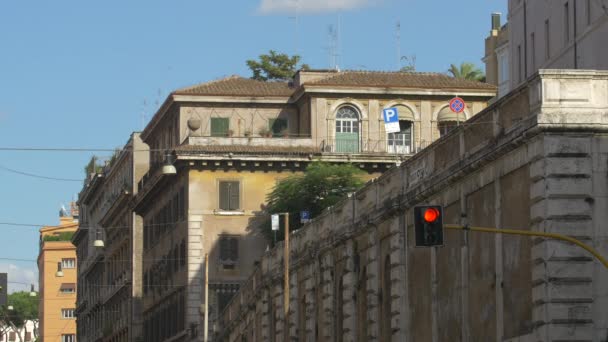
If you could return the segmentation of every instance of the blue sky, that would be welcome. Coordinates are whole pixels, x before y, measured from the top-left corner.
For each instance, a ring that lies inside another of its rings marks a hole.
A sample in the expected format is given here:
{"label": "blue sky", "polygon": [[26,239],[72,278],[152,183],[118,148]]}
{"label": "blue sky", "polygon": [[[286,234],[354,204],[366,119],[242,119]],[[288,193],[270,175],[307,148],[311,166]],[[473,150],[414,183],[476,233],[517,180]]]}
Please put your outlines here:
{"label": "blue sky", "polygon": [[[140,130],[169,92],[174,89],[234,74],[250,76],[245,62],[271,49],[292,54],[296,52],[313,68],[330,67],[328,28],[340,26],[338,65],[343,69],[396,70],[398,63],[396,24],[401,23],[401,55],[415,55],[417,71],[445,72],[451,63],[470,61],[482,66],[483,45],[490,28],[490,14],[495,11],[502,12],[505,21],[507,0],[458,1],[446,0],[292,0],[162,1],[158,0],[104,1],[21,1],[0,1],[0,147],[37,147],[110,148],[122,146],[132,131]],[[61,182],[28,177],[5,171],[2,167],[49,177],[83,179],[83,168],[93,152],[29,152],[0,150],[0,173],[1,177],[0,222],[57,224],[60,205],[68,203],[81,190],[82,182]],[[38,252],[38,228],[1,225],[0,258],[36,259]],[[9,270],[9,280],[30,283],[36,278],[37,264],[0,259],[0,273]],[[24,290],[24,286],[13,283],[9,290]],[[294,6],[298,2],[297,30]]]}

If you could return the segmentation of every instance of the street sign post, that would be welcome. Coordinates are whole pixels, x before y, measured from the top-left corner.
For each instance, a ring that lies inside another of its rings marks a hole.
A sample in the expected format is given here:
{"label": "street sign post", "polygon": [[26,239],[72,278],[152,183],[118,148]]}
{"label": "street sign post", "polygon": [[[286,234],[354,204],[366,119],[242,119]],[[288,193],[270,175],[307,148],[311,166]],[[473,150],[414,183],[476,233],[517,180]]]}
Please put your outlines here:
{"label": "street sign post", "polygon": [[385,129],[387,133],[396,133],[400,132],[400,129],[398,112],[397,108],[388,108],[383,110],[383,117],[385,125]]}
{"label": "street sign post", "polygon": [[303,225],[304,224],[310,221],[310,212],[306,210],[300,212],[300,221]]}
{"label": "street sign post", "polygon": [[279,214],[272,214],[271,217],[271,228],[273,232],[274,236],[274,244],[276,244],[277,237],[276,236],[279,229]]}
{"label": "street sign post", "polygon": [[465,101],[461,98],[459,97],[455,97],[449,101],[449,108],[450,108],[452,112],[457,113],[456,117],[457,119],[457,125],[460,125],[460,122],[458,114],[464,112],[466,105]]}
{"label": "street sign post", "polygon": [[466,106],[466,105],[463,99],[459,97],[454,97],[456,98],[451,99],[449,103],[449,106],[452,111],[456,113],[460,113],[464,111]]}

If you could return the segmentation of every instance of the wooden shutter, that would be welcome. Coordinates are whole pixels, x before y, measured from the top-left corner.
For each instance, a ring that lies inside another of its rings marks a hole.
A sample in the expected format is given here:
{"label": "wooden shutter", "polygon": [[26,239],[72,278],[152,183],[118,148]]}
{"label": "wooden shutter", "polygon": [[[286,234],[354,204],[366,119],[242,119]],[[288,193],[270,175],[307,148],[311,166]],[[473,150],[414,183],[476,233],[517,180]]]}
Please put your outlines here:
{"label": "wooden shutter", "polygon": [[219,208],[222,210],[236,210],[240,209],[240,189],[238,181],[223,181],[219,183]]}
{"label": "wooden shutter", "polygon": [[233,237],[229,239],[229,256],[230,260],[236,263],[238,259],[238,239],[237,237]]}
{"label": "wooden shutter", "polygon": [[211,118],[211,136],[222,137],[228,136],[229,124],[229,119],[227,118]]}
{"label": "wooden shutter", "polygon": [[220,257],[220,263],[222,263],[228,260],[229,260],[230,247],[229,242],[229,238],[225,236],[221,236],[219,240],[220,250],[220,254],[219,259]]}
{"label": "wooden shutter", "polygon": [[282,133],[282,131],[287,129],[287,121],[284,119],[269,119],[269,130],[272,132],[273,136],[280,136]]}
{"label": "wooden shutter", "polygon": [[230,182],[229,191],[230,189],[230,201],[229,210],[236,210],[240,209],[240,195],[239,182]]}

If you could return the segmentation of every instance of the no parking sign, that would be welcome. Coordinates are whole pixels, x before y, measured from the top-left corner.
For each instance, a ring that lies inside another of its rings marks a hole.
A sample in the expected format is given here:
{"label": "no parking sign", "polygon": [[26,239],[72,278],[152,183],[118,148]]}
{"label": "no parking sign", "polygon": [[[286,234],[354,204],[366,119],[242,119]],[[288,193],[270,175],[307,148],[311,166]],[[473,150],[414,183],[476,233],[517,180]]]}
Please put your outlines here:
{"label": "no parking sign", "polygon": [[466,106],[466,105],[463,99],[459,97],[454,97],[456,98],[451,99],[449,103],[449,106],[452,111],[456,113],[460,113],[464,111]]}

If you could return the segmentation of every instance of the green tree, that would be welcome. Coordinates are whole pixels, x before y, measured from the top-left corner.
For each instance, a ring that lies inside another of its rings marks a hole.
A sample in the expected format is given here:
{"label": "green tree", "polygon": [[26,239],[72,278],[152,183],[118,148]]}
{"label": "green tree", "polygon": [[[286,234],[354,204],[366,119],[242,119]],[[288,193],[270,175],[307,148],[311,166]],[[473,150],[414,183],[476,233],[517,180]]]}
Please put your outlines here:
{"label": "green tree", "polygon": [[[251,78],[256,80],[267,81],[286,81],[291,79],[295,75],[297,66],[300,61],[301,56],[297,55],[291,56],[271,50],[270,50],[268,54],[263,54],[259,56],[259,61],[253,60],[246,60],[247,65],[251,70],[253,74]],[[304,64],[299,68],[305,70],[309,69],[308,65]]]}
{"label": "green tree", "polygon": [[[363,173],[360,169],[350,164],[332,164],[321,162],[313,162],[306,169],[304,174],[291,176],[279,181],[267,197],[267,210],[268,214],[290,212],[290,231],[301,227],[300,218],[300,212],[306,210],[310,212],[312,218],[316,217],[326,208],[335,204],[345,197],[348,193],[353,192],[360,188],[364,183],[361,177]],[[265,232],[269,238],[272,233],[269,222],[267,222]],[[281,239],[283,234],[283,220],[281,220],[281,228],[279,233]]]}
{"label": "green tree", "polygon": [[448,70],[448,74],[456,78],[479,81],[485,81],[485,76],[482,70],[476,66],[472,63],[467,62],[463,62],[459,67],[453,64],[451,64]]}
{"label": "green tree", "polygon": [[[25,326],[25,321],[30,320],[34,322],[35,327],[33,332],[34,338],[37,338],[36,329],[38,322],[38,297],[31,297],[29,292],[20,291],[22,292],[15,292],[8,295],[8,302],[14,309],[9,311],[7,307],[0,307],[0,324],[4,332],[10,328],[16,331]],[[22,337],[17,334],[19,337],[20,342]]]}

